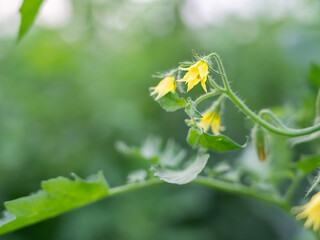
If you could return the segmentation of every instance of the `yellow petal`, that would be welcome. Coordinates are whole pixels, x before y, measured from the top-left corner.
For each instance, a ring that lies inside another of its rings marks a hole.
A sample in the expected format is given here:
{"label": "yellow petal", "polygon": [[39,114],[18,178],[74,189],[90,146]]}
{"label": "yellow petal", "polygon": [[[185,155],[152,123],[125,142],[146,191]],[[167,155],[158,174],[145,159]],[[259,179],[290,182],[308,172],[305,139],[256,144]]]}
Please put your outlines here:
{"label": "yellow petal", "polygon": [[202,61],[201,61],[198,67],[200,77],[202,78],[200,79],[206,78],[209,72],[208,71],[208,64],[206,62]]}
{"label": "yellow petal", "polygon": [[203,115],[202,113],[202,117],[201,120],[197,123],[198,127],[202,128],[204,132],[207,132],[210,126],[210,124],[214,115],[213,113],[204,113]]}
{"label": "yellow petal", "polygon": [[205,83],[207,79],[207,77],[203,78],[201,81],[201,85],[205,92],[207,92],[206,85]]}
{"label": "yellow petal", "polygon": [[152,96],[158,94],[155,100],[157,100],[164,96],[165,95],[169,92],[174,92],[176,88],[176,85],[174,77],[170,76],[171,77],[167,77],[161,80],[157,86],[152,88],[153,90],[153,92],[149,95]]}
{"label": "yellow petal", "polygon": [[296,218],[298,219],[307,218],[306,222],[305,223],[305,227],[308,228],[312,226],[313,224],[313,228],[316,232],[316,230],[319,230],[320,224],[320,192],[318,192],[318,193],[314,195],[308,203],[303,206],[298,207],[294,207],[292,210],[295,212],[300,212],[297,216]]}
{"label": "yellow petal", "polygon": [[200,63],[200,61],[197,62],[191,66],[187,68],[180,68],[180,70],[190,70],[194,68],[198,68],[198,67]]}
{"label": "yellow petal", "polygon": [[178,80],[180,82],[187,82],[192,80],[196,78],[197,78],[198,74],[198,71],[196,69],[192,69],[188,71],[182,79]]}
{"label": "yellow petal", "polygon": [[212,132],[216,135],[219,135],[220,133],[221,123],[220,119],[220,115],[217,113],[216,113],[213,120],[212,119],[211,128]]}
{"label": "yellow petal", "polygon": [[191,90],[194,86],[198,84],[201,80],[200,78],[196,78],[191,80],[190,80],[186,83],[188,83],[188,87],[187,92]]}

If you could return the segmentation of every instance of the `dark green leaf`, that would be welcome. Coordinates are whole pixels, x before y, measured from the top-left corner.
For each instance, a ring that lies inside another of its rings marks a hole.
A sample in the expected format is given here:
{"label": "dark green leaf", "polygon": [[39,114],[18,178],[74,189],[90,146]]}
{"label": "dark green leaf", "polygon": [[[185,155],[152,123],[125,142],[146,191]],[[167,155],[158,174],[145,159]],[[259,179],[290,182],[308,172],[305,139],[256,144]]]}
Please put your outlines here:
{"label": "dark green leaf", "polygon": [[35,19],[38,12],[43,1],[44,0],[24,0],[20,9],[21,17],[21,22],[19,32],[18,40],[20,41],[22,38],[26,33],[31,26]]}
{"label": "dark green leaf", "polygon": [[179,185],[188,183],[195,179],[198,175],[204,168],[206,165],[207,161],[209,157],[209,154],[201,154],[196,157],[195,161],[191,164],[185,169],[181,170],[172,170],[164,169],[152,168],[153,172],[154,170],[154,175],[159,177],[162,180],[166,182],[175,184],[179,184]]}
{"label": "dark green leaf", "polygon": [[304,173],[308,173],[320,166],[320,155],[316,156],[303,157],[302,159],[296,163],[296,168],[301,169]]}
{"label": "dark green leaf", "polygon": [[72,209],[92,202],[100,198],[108,195],[109,191],[108,185],[102,173],[100,171],[99,173],[90,177],[86,181],[74,175],[75,179],[74,181],[64,177],[59,177],[42,182],[42,189],[36,193],[29,196],[6,202],[5,203],[6,210],[2,219],[0,219],[0,235],[55,216]]}
{"label": "dark green leaf", "polygon": [[185,112],[191,117],[200,118],[202,118],[202,115],[201,114],[197,109],[193,101],[189,98],[187,104],[185,108]]}
{"label": "dark green leaf", "polygon": [[236,143],[226,136],[222,135],[212,135],[205,133],[204,133],[200,136],[199,140],[199,144],[204,147],[207,148],[208,148],[214,151],[220,152],[224,152],[233,150],[241,148],[243,148],[246,146],[246,142],[244,145],[240,145]]}
{"label": "dark green leaf", "polygon": [[241,148],[243,148],[246,146],[246,142],[244,145],[240,145],[236,143],[226,136],[222,135],[212,135],[205,133],[201,133],[195,129],[194,128],[190,128],[187,138],[187,142],[194,148],[199,144],[201,146],[217,152],[224,152],[233,150]]}
{"label": "dark green leaf", "polygon": [[[173,112],[186,106],[186,102],[184,98],[180,98],[177,93],[175,93],[169,92],[158,100],[157,101],[163,109],[169,112]],[[156,98],[156,94],[152,97],[155,99]]]}

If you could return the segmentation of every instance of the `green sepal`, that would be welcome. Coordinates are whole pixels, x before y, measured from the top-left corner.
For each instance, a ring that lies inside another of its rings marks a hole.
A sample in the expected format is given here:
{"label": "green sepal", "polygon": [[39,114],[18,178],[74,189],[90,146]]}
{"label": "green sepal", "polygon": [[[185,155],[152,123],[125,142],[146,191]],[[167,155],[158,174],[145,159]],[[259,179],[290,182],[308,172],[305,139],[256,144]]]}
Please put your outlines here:
{"label": "green sepal", "polygon": [[197,109],[194,103],[191,99],[192,98],[188,98],[187,100],[187,104],[185,108],[185,112],[189,115],[188,116],[196,118],[202,118],[202,115],[201,114]]}
{"label": "green sepal", "polygon": [[247,145],[248,138],[245,144],[241,145],[238,144],[226,136],[222,135],[213,135],[205,133],[200,133],[199,130],[193,129],[195,128],[190,128],[189,131],[187,138],[187,142],[194,148],[195,148],[199,145],[205,148],[218,152],[225,152],[243,148]]}
{"label": "green sepal", "polygon": [[257,125],[253,128],[252,135],[253,141],[256,151],[258,157],[260,162],[262,162],[266,160],[268,154],[267,149],[266,138],[266,134],[263,128]]}
{"label": "green sepal", "polygon": [[[168,112],[173,112],[186,106],[186,101],[184,98],[180,98],[176,92],[172,93],[173,92],[170,92],[168,93],[159,99],[157,101],[162,108]],[[156,95],[154,95],[153,98],[154,100],[156,97]]]}

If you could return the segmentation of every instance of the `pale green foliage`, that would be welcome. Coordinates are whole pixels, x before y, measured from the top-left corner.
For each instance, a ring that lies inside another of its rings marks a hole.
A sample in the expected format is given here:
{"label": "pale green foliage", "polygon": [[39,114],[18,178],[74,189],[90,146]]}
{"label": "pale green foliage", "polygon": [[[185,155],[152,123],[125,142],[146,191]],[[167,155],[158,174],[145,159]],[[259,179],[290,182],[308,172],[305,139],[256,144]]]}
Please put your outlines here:
{"label": "pale green foliage", "polygon": [[126,143],[119,141],[115,144],[118,151],[128,156],[140,159],[146,160],[152,164],[156,163],[164,167],[175,167],[182,162],[186,155],[186,150],[181,148],[175,141],[171,139],[167,141],[164,147],[162,147],[162,141],[159,137],[149,136],[145,141],[141,147],[129,147]]}
{"label": "pale green foliage", "polygon": [[[206,165],[209,155],[207,154],[200,153],[189,161],[189,167],[181,169],[181,167],[179,167],[186,156],[186,151],[180,147],[172,140],[168,140],[164,148],[161,146],[162,141],[158,138],[154,137],[148,137],[144,143],[141,148],[135,147],[128,147],[125,143],[119,142],[116,145],[119,151],[127,155],[136,157],[141,158],[145,160],[151,164],[151,171],[162,180],[166,182],[177,184],[185,184],[195,179],[202,171]],[[137,170],[134,175],[130,175],[129,182],[133,182],[141,180],[141,170]],[[146,176],[145,172],[143,176]]]}
{"label": "pale green foliage", "polygon": [[198,154],[195,159],[187,168],[180,170],[173,170],[157,168],[152,168],[153,172],[154,170],[154,175],[157,176],[162,180],[169,183],[178,184],[185,184],[190,182],[195,179],[198,175],[204,168],[206,164],[209,157],[209,155],[207,154]]}

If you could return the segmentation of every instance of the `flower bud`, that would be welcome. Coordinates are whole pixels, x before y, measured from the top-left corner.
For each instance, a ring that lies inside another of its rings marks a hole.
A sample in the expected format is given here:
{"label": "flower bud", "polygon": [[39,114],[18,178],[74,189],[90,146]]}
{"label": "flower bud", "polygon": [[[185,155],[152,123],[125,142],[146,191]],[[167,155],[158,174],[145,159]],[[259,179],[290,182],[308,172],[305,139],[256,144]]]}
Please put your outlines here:
{"label": "flower bud", "polygon": [[264,131],[261,127],[256,125],[253,129],[252,138],[253,136],[253,141],[257,152],[260,162],[264,162],[265,161],[267,157],[266,140],[266,136]]}

